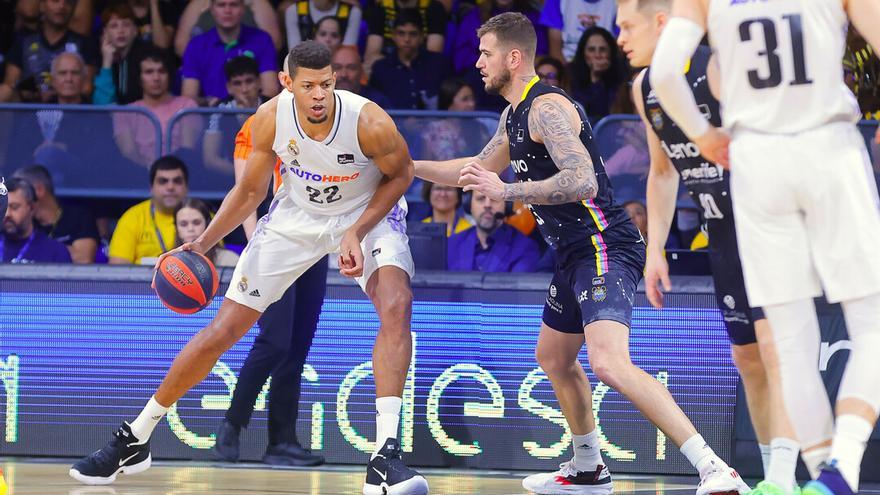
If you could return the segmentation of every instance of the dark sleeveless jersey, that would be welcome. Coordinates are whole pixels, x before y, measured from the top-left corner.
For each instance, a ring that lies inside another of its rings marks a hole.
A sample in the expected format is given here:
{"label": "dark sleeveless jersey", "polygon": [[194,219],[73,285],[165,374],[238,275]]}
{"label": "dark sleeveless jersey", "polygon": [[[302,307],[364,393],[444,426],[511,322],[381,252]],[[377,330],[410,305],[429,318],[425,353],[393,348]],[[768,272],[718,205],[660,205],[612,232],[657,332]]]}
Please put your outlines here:
{"label": "dark sleeveless jersey", "polygon": [[[732,218],[732,204],[730,199],[728,177],[726,171],[702,157],[699,149],[684,133],[662,108],[650,84],[649,75],[650,68],[645,71],[642,81],[642,97],[646,116],[661,143],[664,151],[674,165],[692,198],[703,211],[706,220]],[[719,103],[712,95],[708,83],[707,68],[712,51],[708,47],[700,46],[690,60],[686,74],[687,80],[691,87],[697,104],[702,114],[714,126],[721,126]]]}
{"label": "dark sleeveless jersey", "polygon": [[533,100],[539,96],[551,93],[559,94],[568,99],[577,110],[582,122],[580,137],[592,160],[598,183],[598,193],[594,199],[557,205],[527,205],[535,218],[541,233],[548,244],[557,250],[558,260],[562,265],[583,260],[604,259],[607,265],[607,257],[597,255],[604,253],[607,249],[620,246],[631,246],[642,241],[641,236],[622,207],[614,201],[612,187],[597,149],[588,120],[583,112],[565,92],[557,88],[538,82],[528,89],[524,100],[507,113],[506,128],[509,143],[510,163],[519,182],[544,180],[558,173],[559,169],[550,156],[544,144],[535,142],[530,139],[528,120]]}

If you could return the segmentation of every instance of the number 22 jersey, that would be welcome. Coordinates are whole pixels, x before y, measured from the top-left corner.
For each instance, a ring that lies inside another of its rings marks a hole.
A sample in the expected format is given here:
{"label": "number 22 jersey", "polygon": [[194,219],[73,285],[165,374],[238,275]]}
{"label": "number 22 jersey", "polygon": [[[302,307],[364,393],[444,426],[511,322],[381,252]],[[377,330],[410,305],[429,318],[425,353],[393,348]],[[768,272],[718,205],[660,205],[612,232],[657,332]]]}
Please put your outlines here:
{"label": "number 22 jersey", "polygon": [[[311,213],[334,216],[352,212],[366,205],[375,193],[383,174],[371,159],[363,155],[358,138],[358,124],[360,113],[369,100],[348,91],[336,90],[328,98],[334,100],[335,105],[332,128],[324,140],[316,141],[308,137],[300,125],[295,108],[293,93],[285,89],[279,94],[276,112],[276,130],[273,149],[282,162],[279,170],[282,183],[275,196],[288,196],[298,207]],[[402,197],[397,203],[405,212],[406,204]]]}

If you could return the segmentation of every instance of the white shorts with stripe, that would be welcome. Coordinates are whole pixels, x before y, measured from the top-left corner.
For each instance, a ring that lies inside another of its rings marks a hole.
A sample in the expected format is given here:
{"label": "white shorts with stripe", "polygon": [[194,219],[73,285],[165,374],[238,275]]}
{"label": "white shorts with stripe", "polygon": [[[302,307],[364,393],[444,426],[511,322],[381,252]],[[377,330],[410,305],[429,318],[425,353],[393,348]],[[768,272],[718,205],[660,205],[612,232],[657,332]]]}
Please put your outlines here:
{"label": "white shorts with stripe", "polygon": [[880,203],[864,140],[853,123],[839,122],[796,134],[774,135],[738,130],[734,133],[730,148],[731,190],[745,281],[750,304],[754,308],[820,296],[823,290],[829,302],[851,300],[880,292],[880,256],[876,253],[880,242]]}
{"label": "white shorts with stripe", "polygon": [[[281,297],[288,287],[310,267],[327,254],[338,253],[341,240],[346,230],[360,217],[366,206],[346,214],[335,216],[318,215],[301,210],[288,196],[278,197],[267,215],[262,218],[253,237],[245,249],[235,269],[226,297],[261,312]],[[414,264],[409,247],[405,219],[406,213],[405,202],[401,201],[366,235],[361,244],[364,257],[363,275],[356,280],[364,291],[371,275],[381,266],[396,266],[402,269],[412,278],[414,271]]]}

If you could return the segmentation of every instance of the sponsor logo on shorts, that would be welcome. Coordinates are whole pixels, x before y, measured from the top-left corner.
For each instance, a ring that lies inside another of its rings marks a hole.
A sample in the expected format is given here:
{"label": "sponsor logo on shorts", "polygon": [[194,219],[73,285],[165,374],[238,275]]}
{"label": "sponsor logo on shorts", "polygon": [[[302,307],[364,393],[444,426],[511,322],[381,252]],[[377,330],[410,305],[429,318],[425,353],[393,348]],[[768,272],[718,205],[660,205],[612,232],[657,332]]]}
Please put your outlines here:
{"label": "sponsor logo on shorts", "polygon": [[597,302],[601,302],[605,300],[607,295],[607,290],[606,286],[602,285],[600,286],[594,286],[592,289],[592,297],[593,301]]}
{"label": "sponsor logo on shorts", "polygon": [[578,297],[578,303],[582,303],[590,299],[590,292],[587,290],[583,290]]}
{"label": "sponsor logo on shorts", "polygon": [[562,314],[564,310],[563,305],[557,301],[552,297],[547,297],[546,302],[547,306],[557,313]]}
{"label": "sponsor logo on shorts", "polygon": [[381,248],[377,248],[373,250],[371,254],[372,254],[372,257],[375,257],[381,253]]}
{"label": "sponsor logo on shorts", "polygon": [[741,311],[729,310],[722,310],[723,319],[727,323],[737,323],[749,325],[751,322],[747,314]]}
{"label": "sponsor logo on shorts", "polygon": [[736,302],[732,295],[725,295],[723,298],[723,302],[729,309],[733,310],[736,306]]}
{"label": "sponsor logo on shorts", "polygon": [[255,289],[248,294],[248,295],[253,297],[257,297],[258,298],[262,296],[258,290],[259,289]]}
{"label": "sponsor logo on shorts", "polygon": [[351,164],[355,162],[354,155],[352,154],[338,154],[337,157],[338,164],[343,165],[347,164]]}
{"label": "sponsor logo on shorts", "polygon": [[557,295],[557,289],[555,285],[551,284],[549,291],[550,297],[551,297],[555,298]]}
{"label": "sponsor logo on shorts", "polygon": [[242,293],[246,291],[248,287],[248,283],[247,278],[243,276],[240,280],[237,285],[238,290]]}
{"label": "sponsor logo on shorts", "polygon": [[592,285],[595,286],[600,285],[604,285],[605,283],[605,278],[601,276],[597,277],[592,278]]}
{"label": "sponsor logo on shorts", "polygon": [[306,171],[300,168],[291,168],[290,171],[295,175],[307,181],[320,182],[328,182],[332,183],[347,182],[355,180],[359,177],[360,173],[356,172],[350,175],[322,175]]}

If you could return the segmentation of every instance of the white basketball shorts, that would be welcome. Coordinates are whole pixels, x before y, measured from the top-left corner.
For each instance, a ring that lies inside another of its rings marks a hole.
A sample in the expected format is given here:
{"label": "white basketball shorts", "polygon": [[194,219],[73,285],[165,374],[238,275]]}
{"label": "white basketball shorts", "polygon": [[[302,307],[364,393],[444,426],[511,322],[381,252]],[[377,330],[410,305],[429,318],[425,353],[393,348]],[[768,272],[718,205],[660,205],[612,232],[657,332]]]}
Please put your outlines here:
{"label": "white basketball shorts", "polygon": [[[269,213],[261,219],[253,237],[245,249],[235,269],[226,297],[261,312],[281,297],[288,287],[310,267],[327,254],[338,253],[341,240],[345,232],[360,216],[366,206],[346,214],[335,216],[316,215],[302,210],[288,197],[283,197],[271,208]],[[382,266],[397,266],[413,277],[414,265],[406,235],[405,210],[397,205],[367,235],[361,243],[364,259],[363,275],[356,280],[364,291],[372,273]]]}
{"label": "white basketball shorts", "polygon": [[771,135],[742,130],[735,131],[730,145],[731,189],[744,274],[749,301],[752,307],[780,304],[818,296],[824,291],[829,302],[851,300],[880,292],[880,209],[875,181],[864,141],[854,124],[840,121],[797,134]]}

